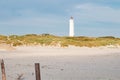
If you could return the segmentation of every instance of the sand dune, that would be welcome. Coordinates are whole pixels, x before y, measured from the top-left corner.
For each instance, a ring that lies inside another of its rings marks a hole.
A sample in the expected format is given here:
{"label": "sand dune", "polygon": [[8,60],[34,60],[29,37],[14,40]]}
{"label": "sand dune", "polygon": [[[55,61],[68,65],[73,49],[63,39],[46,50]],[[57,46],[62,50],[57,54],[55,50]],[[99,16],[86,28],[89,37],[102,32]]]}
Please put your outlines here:
{"label": "sand dune", "polygon": [[15,48],[8,44],[0,44],[0,51],[6,51],[9,50],[7,51],[15,50]]}

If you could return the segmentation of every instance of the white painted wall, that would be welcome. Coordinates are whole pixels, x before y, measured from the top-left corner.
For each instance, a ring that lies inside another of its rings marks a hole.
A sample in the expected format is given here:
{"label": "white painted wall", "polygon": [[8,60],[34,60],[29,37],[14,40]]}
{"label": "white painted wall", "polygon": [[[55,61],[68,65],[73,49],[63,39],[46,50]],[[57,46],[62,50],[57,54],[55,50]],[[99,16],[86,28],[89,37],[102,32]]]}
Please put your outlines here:
{"label": "white painted wall", "polygon": [[74,36],[74,20],[72,16],[69,21],[69,36],[72,37]]}

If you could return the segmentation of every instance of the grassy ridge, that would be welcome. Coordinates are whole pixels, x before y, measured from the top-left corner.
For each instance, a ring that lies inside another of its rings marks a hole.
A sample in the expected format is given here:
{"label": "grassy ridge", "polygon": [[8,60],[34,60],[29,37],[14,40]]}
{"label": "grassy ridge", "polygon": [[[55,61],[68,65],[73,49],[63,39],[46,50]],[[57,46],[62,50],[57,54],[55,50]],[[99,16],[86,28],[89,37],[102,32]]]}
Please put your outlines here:
{"label": "grassy ridge", "polygon": [[61,37],[48,34],[43,34],[39,35],[33,34],[28,34],[26,35],[19,36],[17,35],[12,35],[8,36],[0,35],[0,44],[4,44],[2,43],[9,44],[14,46],[25,45],[46,45],[57,46],[59,45],[63,47],[66,47],[70,45],[78,46],[83,47],[81,46],[92,47],[104,46],[109,45],[120,45],[120,38],[116,38],[111,36],[101,37],[87,37],[83,36],[75,37]]}

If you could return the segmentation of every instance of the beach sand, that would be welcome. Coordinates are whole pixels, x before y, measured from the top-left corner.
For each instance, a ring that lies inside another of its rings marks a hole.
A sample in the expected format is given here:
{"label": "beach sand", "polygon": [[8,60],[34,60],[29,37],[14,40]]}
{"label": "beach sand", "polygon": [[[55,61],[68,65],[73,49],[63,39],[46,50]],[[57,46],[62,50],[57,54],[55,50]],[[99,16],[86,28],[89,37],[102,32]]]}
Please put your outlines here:
{"label": "beach sand", "polygon": [[[41,75],[42,80],[120,80],[120,48],[114,48],[100,47],[96,48],[78,47],[74,47],[72,46],[67,48],[53,47],[47,46],[49,47],[33,46],[18,46],[20,47],[15,47],[15,49],[13,50],[0,50],[0,59],[4,59],[5,63],[6,73],[7,76],[7,80],[17,80],[17,78],[21,75],[22,75],[21,80],[35,80],[35,76],[34,63],[40,63]],[[2,80],[1,77],[2,76],[0,76],[0,80]],[[1,75],[1,69],[0,71],[0,75]]]}

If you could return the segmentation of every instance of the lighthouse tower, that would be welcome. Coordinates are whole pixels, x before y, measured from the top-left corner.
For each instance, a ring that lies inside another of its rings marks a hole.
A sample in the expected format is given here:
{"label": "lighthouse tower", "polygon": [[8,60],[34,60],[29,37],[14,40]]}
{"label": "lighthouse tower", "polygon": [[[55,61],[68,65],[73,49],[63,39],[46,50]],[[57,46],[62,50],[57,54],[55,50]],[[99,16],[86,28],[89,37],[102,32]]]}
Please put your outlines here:
{"label": "lighthouse tower", "polygon": [[74,36],[74,20],[72,16],[69,21],[69,36],[72,37]]}

